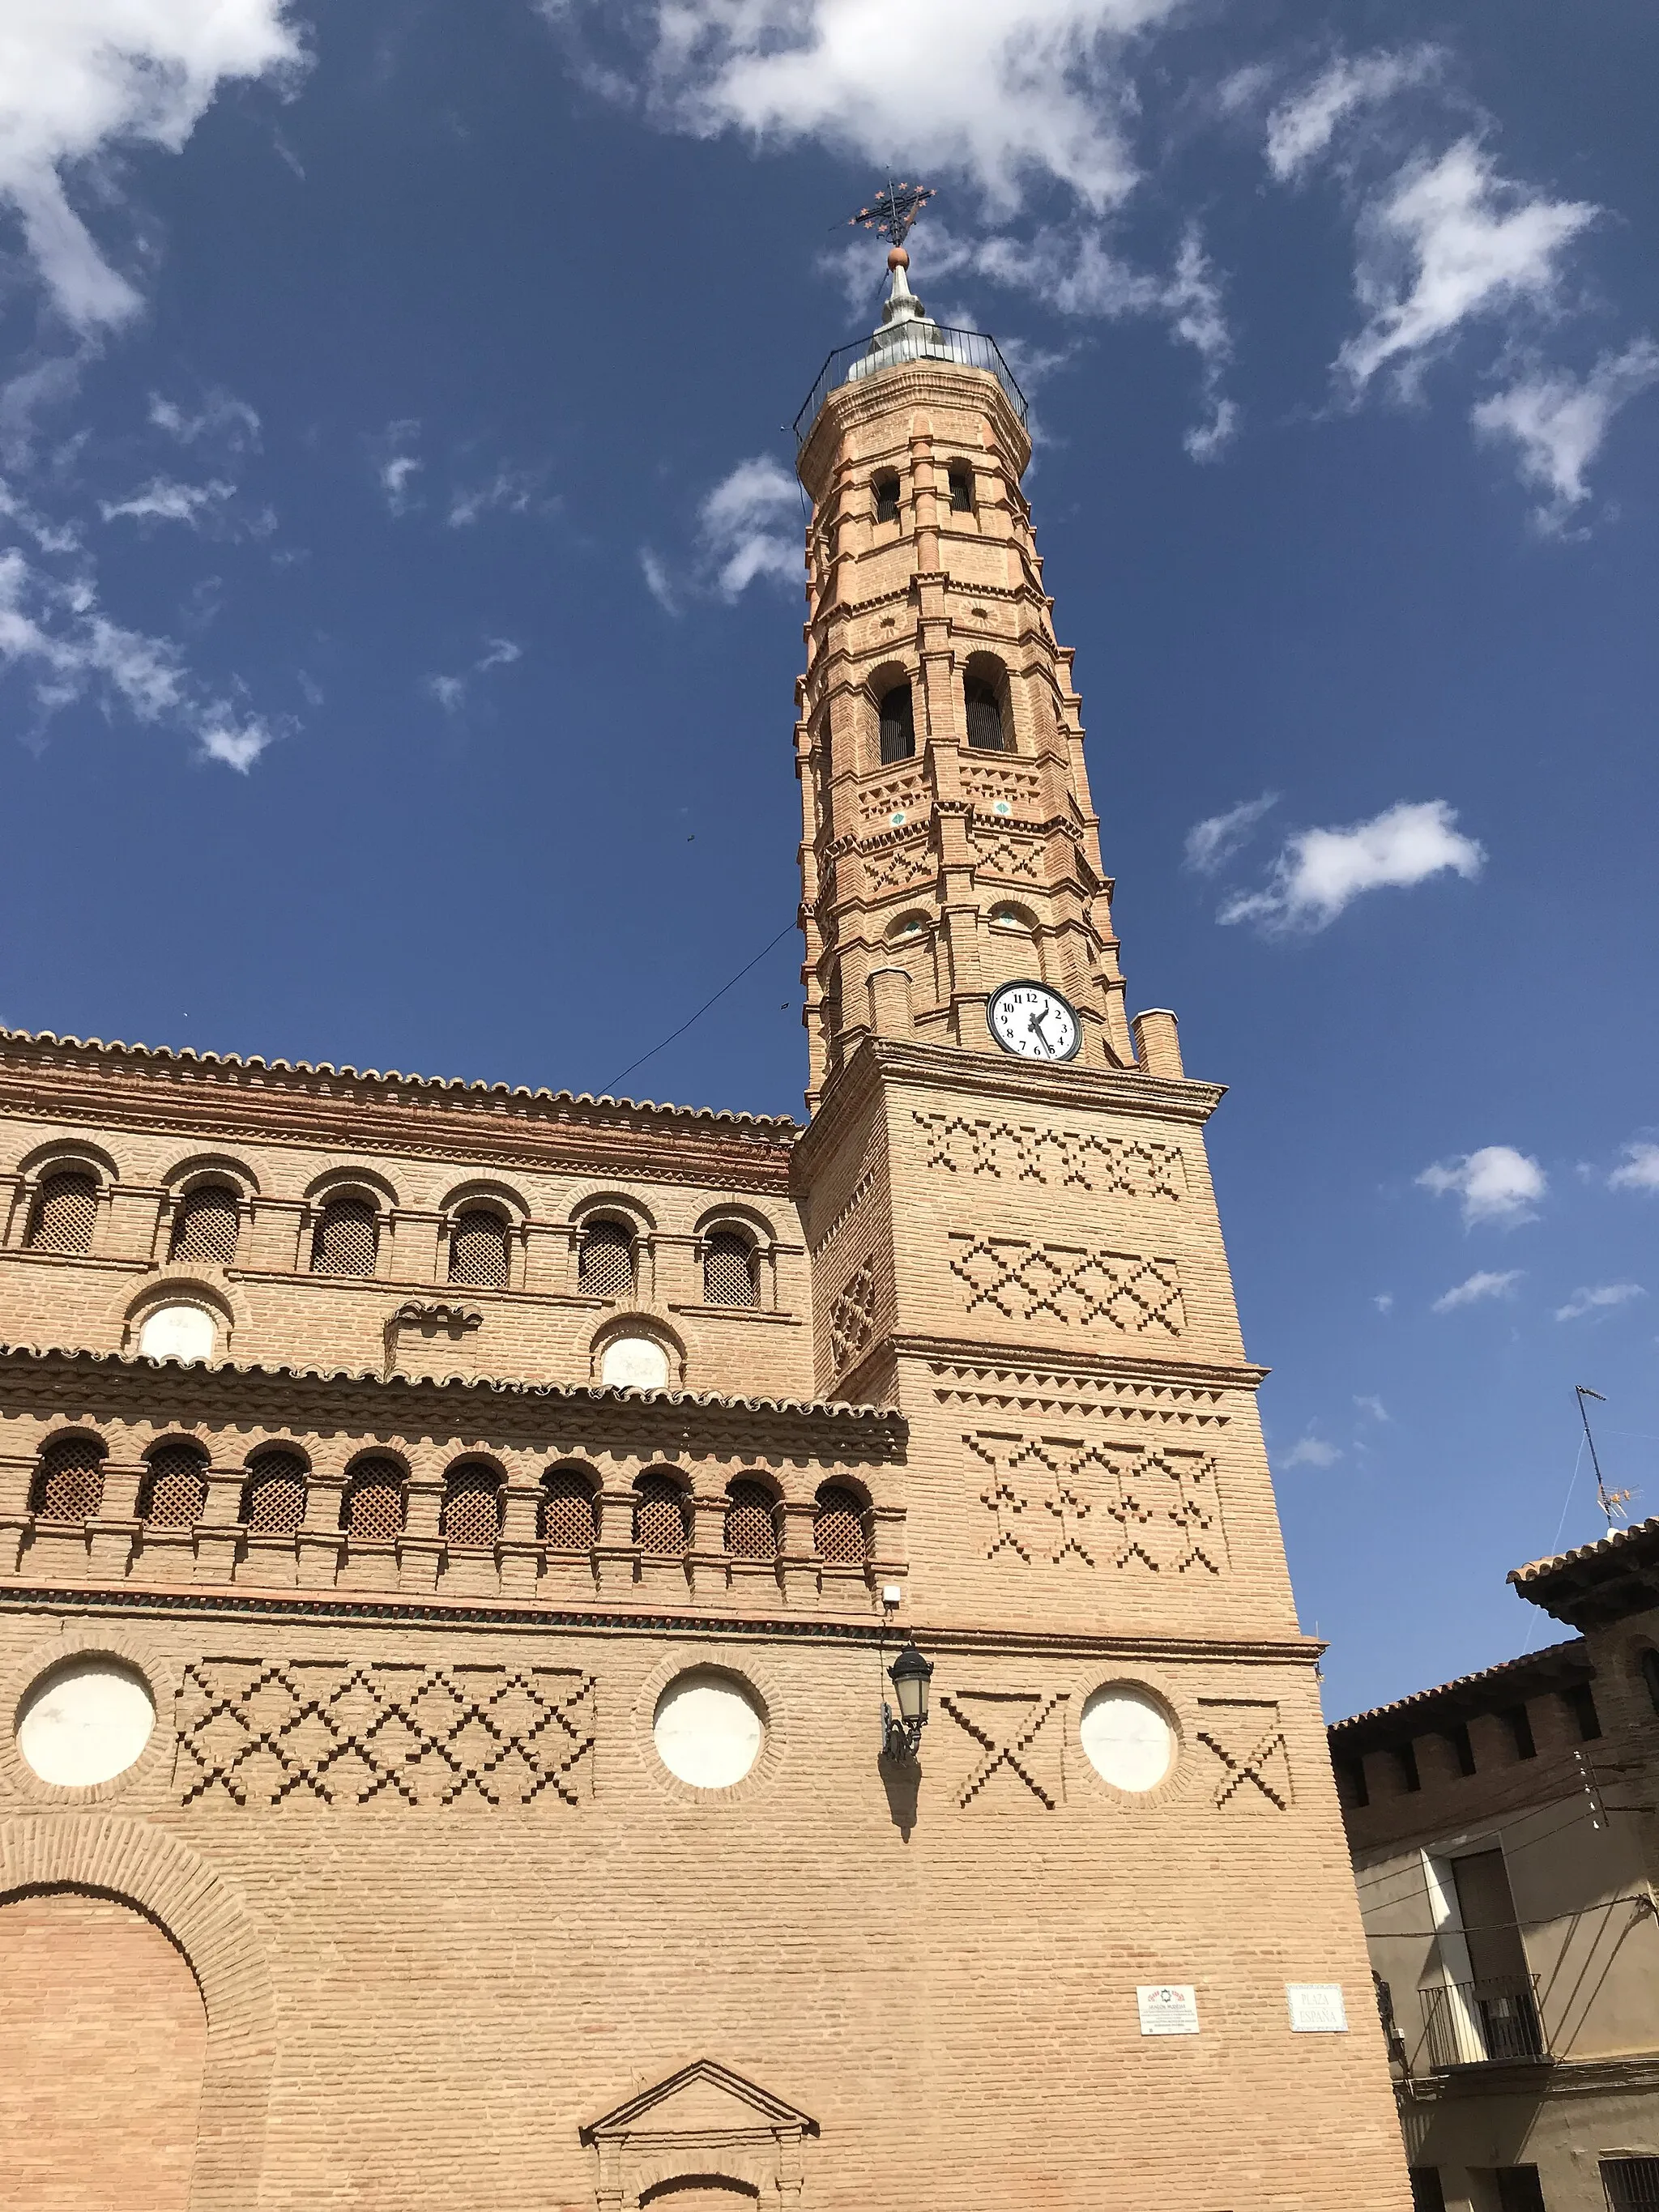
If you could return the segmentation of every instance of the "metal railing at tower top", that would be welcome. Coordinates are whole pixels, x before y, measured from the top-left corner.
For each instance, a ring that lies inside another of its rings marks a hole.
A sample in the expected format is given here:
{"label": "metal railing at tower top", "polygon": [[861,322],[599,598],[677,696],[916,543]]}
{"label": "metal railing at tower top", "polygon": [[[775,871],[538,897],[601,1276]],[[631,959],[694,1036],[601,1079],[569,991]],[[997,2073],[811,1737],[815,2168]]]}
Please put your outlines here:
{"label": "metal railing at tower top", "polygon": [[987,333],[930,323],[922,325],[919,319],[915,335],[883,343],[862,337],[839,347],[830,354],[793,424],[798,445],[804,444],[830,392],[890,367],[924,362],[951,362],[981,370],[994,375],[1008,398],[1023,427],[1029,427],[1027,401],[994,338]]}

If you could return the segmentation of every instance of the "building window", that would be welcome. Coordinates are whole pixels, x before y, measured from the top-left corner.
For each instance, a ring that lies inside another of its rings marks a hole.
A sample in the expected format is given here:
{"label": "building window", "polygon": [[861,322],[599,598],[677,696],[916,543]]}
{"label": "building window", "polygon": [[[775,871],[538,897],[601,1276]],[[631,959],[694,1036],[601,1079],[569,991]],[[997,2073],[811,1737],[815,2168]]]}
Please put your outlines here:
{"label": "building window", "polygon": [[1394,1753],[1403,1790],[1407,1793],[1417,1792],[1421,1786],[1415,1743],[1409,1741],[1394,1747]]}
{"label": "building window", "polygon": [[499,1540],[501,1525],[501,1478],[496,1470],[485,1463],[473,1461],[450,1469],[446,1480],[441,1530],[447,1542],[454,1547],[493,1548]]}
{"label": "building window", "polygon": [[1650,1646],[1642,1652],[1640,1662],[1641,1674],[1655,1712],[1659,1715],[1659,1651]]}
{"label": "building window", "polygon": [[448,1278],[451,1283],[467,1286],[503,1289],[509,1285],[508,1226],[499,1214],[488,1208],[470,1208],[459,1215],[452,1226]]}
{"label": "building window", "polygon": [[1446,1737],[1453,1750],[1459,1774],[1464,1777],[1473,1776],[1477,1771],[1468,1727],[1466,1723],[1458,1723],[1449,1726],[1445,1732]]}
{"label": "building window", "polygon": [[203,1306],[191,1303],[172,1303],[155,1309],[146,1315],[138,1331],[137,1349],[142,1356],[156,1359],[171,1358],[188,1364],[212,1360],[217,1343],[213,1316]]}
{"label": "building window", "polygon": [[1547,2212],[1536,2168],[1534,2165],[1510,2166],[1493,2169],[1499,2212]]}
{"label": "building window", "polygon": [[875,520],[878,523],[896,522],[899,520],[900,485],[896,474],[886,473],[874,478],[872,483]]}
{"label": "building window", "polygon": [[908,681],[891,687],[883,694],[879,704],[880,759],[884,766],[911,759],[915,753],[915,743],[912,688]]}
{"label": "building window", "polygon": [[579,1287],[589,1296],[614,1300],[631,1298],[635,1286],[634,1237],[629,1226],[616,1219],[602,1218],[588,1222],[582,1232],[579,1261]]}
{"label": "building window", "polygon": [[969,676],[965,679],[964,692],[969,745],[974,750],[1006,750],[1003,712],[997,690],[982,678]]}
{"label": "building window", "polygon": [[819,1559],[827,1564],[864,1565],[868,1557],[864,1504],[855,1492],[838,1485],[826,1485],[817,1492],[813,1546]]}
{"label": "building window", "polygon": [[391,1541],[403,1532],[405,1507],[404,1474],[397,1462],[386,1459],[372,1459],[360,1463],[352,1474],[342,1501],[342,1526],[351,1539],[364,1541]]}
{"label": "building window", "polygon": [[1636,2156],[1621,2158],[1605,2158],[1600,2160],[1600,2172],[1609,2212],[1659,2212],[1659,2156]]}
{"label": "building window", "polygon": [[311,1261],[312,1273],[372,1278],[376,1272],[379,1234],[379,1212],[367,1200],[355,1195],[331,1200],[324,1206],[314,1230]]}
{"label": "building window", "polygon": [[66,1437],[52,1443],[40,1456],[31,1489],[29,1511],[43,1519],[63,1522],[80,1522],[97,1517],[102,1504],[105,1448],[91,1437]]}
{"label": "building window", "polygon": [[540,1540],[554,1549],[589,1551],[595,1541],[597,1530],[593,1480],[587,1473],[571,1468],[555,1468],[544,1477],[538,1532]]}
{"label": "building window", "polygon": [[1340,1758],[1334,1762],[1340,1801],[1346,1808],[1356,1809],[1368,1807],[1370,1801],[1363,1755]]}
{"label": "building window", "polygon": [[175,1215],[168,1256],[174,1261],[205,1263],[228,1267],[235,1259],[240,1231],[240,1203],[236,1192],[222,1184],[196,1187],[185,1195]]}
{"label": "building window", "polygon": [[689,1528],[685,1496],[681,1486],[670,1475],[648,1473],[640,1478],[635,1488],[635,1540],[643,1552],[660,1555],[682,1555],[689,1547]]}
{"label": "building window", "polygon": [[76,1170],[55,1173],[42,1181],[35,1197],[26,1241],[29,1249],[78,1256],[91,1250],[100,1186],[92,1174]]}
{"label": "building window", "polygon": [[1507,1709],[1500,1715],[1510,1732],[1516,1756],[1519,1759],[1529,1759],[1536,1756],[1536,1747],[1528,1709],[1523,1702]]}
{"label": "building window", "polygon": [[258,1455],[250,1465],[240,1516],[251,1533],[283,1535],[298,1531],[304,1518],[307,1493],[307,1471],[305,1462],[295,1453],[275,1449]]}
{"label": "building window", "polygon": [[207,1455],[198,1447],[182,1443],[161,1446],[149,1455],[147,1474],[140,1496],[139,1517],[148,1527],[186,1528],[198,1522],[206,1497]]}
{"label": "building window", "polygon": [[948,472],[950,508],[955,513],[971,513],[975,507],[973,471],[964,465],[951,465]]}
{"label": "building window", "polygon": [[1413,2212],[1446,2212],[1446,2204],[1439,2169],[1436,2167],[1414,2167],[1409,2169]]}
{"label": "building window", "polygon": [[1587,1741],[1599,1739],[1603,1734],[1591,1686],[1588,1681],[1571,1685],[1562,1693],[1563,1701],[1575,1723],[1581,1740]]}
{"label": "building window", "polygon": [[704,1251],[703,1273],[704,1301],[708,1304],[752,1308],[758,1304],[754,1249],[749,1238],[735,1230],[716,1230],[707,1237]]}
{"label": "building window", "polygon": [[728,1485],[725,1532],[725,1548],[731,1557],[770,1562],[775,1559],[778,1550],[773,1494],[765,1484],[754,1479],[739,1478]]}

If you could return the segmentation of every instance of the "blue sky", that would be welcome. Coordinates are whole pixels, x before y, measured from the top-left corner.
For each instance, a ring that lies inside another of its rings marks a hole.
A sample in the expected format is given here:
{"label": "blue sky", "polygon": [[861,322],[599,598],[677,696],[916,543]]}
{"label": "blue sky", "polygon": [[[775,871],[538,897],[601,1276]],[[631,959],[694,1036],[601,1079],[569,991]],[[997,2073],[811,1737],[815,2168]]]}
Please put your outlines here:
{"label": "blue sky", "polygon": [[[936,314],[994,331],[1032,393],[1038,447],[1029,484],[1061,638],[1073,646],[1133,1003],[1177,1008],[1191,1072],[1234,1086],[1213,1124],[1214,1159],[1250,1349],[1275,1370],[1262,1399],[1304,1622],[1328,1636],[1328,1709],[1352,1711],[1552,1638],[1502,1583],[1509,1566],[1597,1533],[1572,1385],[1596,1386],[1608,1476],[1659,1511],[1659,1118],[1653,1004],[1659,182],[1650,145],[1659,24],[1637,0],[1297,9],[1154,0],[564,0],[283,9],[277,0],[21,0],[0,24],[0,1018],[31,1029],[603,1089],[789,924],[796,892],[791,690],[799,656],[799,523],[788,425],[826,350],[870,325],[881,252],[838,224],[893,167],[940,189],[913,238],[915,286]],[[684,1102],[798,1111],[805,1066],[793,935],[624,1087]]]}

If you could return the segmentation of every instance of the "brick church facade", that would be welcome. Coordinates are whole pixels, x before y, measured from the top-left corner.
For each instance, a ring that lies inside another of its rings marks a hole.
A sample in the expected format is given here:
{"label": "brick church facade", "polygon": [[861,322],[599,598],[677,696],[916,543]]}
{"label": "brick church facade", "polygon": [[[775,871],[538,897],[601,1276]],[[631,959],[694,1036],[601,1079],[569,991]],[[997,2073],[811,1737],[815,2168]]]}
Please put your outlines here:
{"label": "brick church facade", "polygon": [[[1057,644],[1020,479],[1030,454],[1022,402],[993,347],[927,319],[895,254],[892,295],[871,346],[831,368],[803,428],[810,623],[797,710],[811,1116],[807,1123],[6,1032],[0,1059],[0,2204],[39,2212],[963,2212],[971,2206],[1154,2212],[1401,2212],[1410,2198],[1317,1699],[1315,1643],[1298,1630],[1203,1144],[1220,1090],[1184,1074],[1172,1016],[1127,1017],[1068,653]],[[882,1741],[887,1667],[911,1639],[933,1670],[919,1757]]]}

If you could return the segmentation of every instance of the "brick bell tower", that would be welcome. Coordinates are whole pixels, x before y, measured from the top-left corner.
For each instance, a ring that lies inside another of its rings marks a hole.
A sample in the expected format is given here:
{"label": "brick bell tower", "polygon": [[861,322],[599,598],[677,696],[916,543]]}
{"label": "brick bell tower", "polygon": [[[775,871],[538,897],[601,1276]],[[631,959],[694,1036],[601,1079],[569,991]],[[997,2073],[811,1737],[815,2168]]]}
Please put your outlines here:
{"label": "brick bell tower", "polygon": [[[1051,2109],[1053,2170],[1093,2179],[1054,2203],[1395,2212],[1409,2202],[1385,2058],[1319,1708],[1316,1643],[1299,1632],[1255,1399],[1265,1370],[1247,1360],[1205,1153],[1204,1128],[1223,1091],[1185,1076],[1173,1014],[1128,1016],[1069,653],[1058,643],[1021,478],[1030,453],[1024,401],[994,342],[927,317],[896,245],[880,325],[867,345],[832,356],[801,416],[809,609],[797,731],[811,1118],[793,1163],[812,1275],[818,1395],[899,1407],[907,1423],[907,1578],[900,1624],[937,1662],[914,1855],[971,1924],[973,1968],[935,1956],[915,1987],[940,2080],[975,2081],[983,2045],[1012,2036],[1041,2072],[1061,2051],[1068,2087]],[[969,2134],[998,2131],[974,2093],[958,2115]],[[1092,2081],[1108,2136],[1085,2151]]]}

